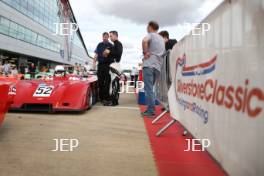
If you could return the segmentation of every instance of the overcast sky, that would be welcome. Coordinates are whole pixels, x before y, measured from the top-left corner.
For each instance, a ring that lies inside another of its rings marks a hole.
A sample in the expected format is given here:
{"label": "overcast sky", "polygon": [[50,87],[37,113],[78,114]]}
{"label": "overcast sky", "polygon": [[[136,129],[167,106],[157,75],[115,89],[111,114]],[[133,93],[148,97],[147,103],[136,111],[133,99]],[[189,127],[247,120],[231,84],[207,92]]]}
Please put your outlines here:
{"label": "overcast sky", "polygon": [[124,52],[121,63],[123,68],[131,68],[139,63],[142,51],[141,50],[141,43],[142,39],[146,34],[146,26],[149,20],[155,20],[160,24],[161,30],[168,30],[170,34],[170,38],[175,38],[179,40],[190,31],[186,23],[195,23],[199,22],[211,12],[217,5],[224,0],[106,0],[70,0],[72,7],[90,55],[94,56],[94,51],[97,45],[102,39],[102,33],[106,31],[115,30],[119,32],[119,38],[124,47]]}

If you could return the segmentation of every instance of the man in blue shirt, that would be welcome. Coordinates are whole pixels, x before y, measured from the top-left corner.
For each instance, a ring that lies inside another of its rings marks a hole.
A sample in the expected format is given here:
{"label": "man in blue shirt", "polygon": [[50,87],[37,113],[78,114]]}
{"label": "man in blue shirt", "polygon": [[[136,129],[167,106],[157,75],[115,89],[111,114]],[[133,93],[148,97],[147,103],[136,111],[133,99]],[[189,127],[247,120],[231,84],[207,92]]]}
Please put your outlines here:
{"label": "man in blue shirt", "polygon": [[103,35],[103,41],[98,44],[96,50],[95,50],[94,65],[95,68],[96,62],[98,62],[98,67],[97,72],[99,88],[99,97],[101,102],[103,103],[109,100],[110,96],[109,92],[110,88],[111,77],[109,73],[110,68],[109,67],[111,61],[108,56],[104,56],[103,53],[106,49],[110,49],[114,46],[109,42],[109,34],[106,32],[104,32]]}

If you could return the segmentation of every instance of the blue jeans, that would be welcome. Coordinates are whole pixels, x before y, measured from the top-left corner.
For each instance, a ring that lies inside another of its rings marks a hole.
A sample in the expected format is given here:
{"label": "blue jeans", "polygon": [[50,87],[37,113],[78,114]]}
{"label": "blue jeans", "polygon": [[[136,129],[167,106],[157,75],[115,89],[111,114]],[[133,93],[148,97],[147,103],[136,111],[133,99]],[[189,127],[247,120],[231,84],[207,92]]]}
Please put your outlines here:
{"label": "blue jeans", "polygon": [[154,87],[155,82],[160,74],[160,73],[157,69],[153,68],[144,67],[143,70],[143,79],[144,83],[145,97],[146,105],[148,106],[147,110],[151,112],[155,112],[155,100]]}

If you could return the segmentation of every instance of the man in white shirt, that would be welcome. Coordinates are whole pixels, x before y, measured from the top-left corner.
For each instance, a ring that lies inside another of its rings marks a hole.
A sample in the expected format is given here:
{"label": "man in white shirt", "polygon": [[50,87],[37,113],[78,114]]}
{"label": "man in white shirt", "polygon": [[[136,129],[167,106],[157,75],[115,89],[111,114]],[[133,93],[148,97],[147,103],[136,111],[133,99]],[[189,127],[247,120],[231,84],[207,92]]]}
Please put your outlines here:
{"label": "man in white shirt", "polygon": [[135,67],[133,67],[131,71],[131,81],[134,81],[132,82],[134,85],[136,89],[136,85],[138,78],[139,72],[137,68]]}
{"label": "man in white shirt", "polygon": [[5,63],[3,66],[3,72],[5,76],[6,74],[6,76],[10,74],[11,73],[11,69],[10,65],[6,60]]}

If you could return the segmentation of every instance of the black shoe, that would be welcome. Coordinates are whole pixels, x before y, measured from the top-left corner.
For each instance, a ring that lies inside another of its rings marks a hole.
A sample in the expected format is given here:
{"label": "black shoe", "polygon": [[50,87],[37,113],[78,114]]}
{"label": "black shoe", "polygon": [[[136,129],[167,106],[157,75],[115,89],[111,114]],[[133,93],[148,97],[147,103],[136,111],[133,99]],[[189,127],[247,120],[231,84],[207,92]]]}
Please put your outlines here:
{"label": "black shoe", "polygon": [[112,101],[106,101],[102,104],[105,106],[110,106],[112,103]]}
{"label": "black shoe", "polygon": [[114,102],[112,103],[114,106],[118,106],[120,104],[118,102]]}
{"label": "black shoe", "polygon": [[108,103],[108,101],[106,100],[102,100],[101,103],[104,104]]}
{"label": "black shoe", "polygon": [[115,104],[111,102],[109,103],[104,104],[104,106],[117,106],[117,104]]}
{"label": "black shoe", "polygon": [[148,110],[146,111],[141,113],[142,116],[144,117],[153,118],[155,116],[155,112],[153,112]]}

